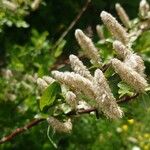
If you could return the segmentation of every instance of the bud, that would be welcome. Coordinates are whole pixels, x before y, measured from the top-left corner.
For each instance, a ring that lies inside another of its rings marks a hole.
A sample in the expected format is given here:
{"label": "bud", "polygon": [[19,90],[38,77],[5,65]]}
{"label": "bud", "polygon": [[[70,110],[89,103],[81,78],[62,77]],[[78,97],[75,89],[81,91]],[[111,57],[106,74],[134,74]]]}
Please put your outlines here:
{"label": "bud", "polygon": [[145,90],[148,85],[146,80],[139,74],[131,68],[129,67],[124,63],[117,59],[112,59],[112,65],[115,71],[120,77],[120,78],[138,92],[141,93],[145,91]]}
{"label": "bud", "polygon": [[147,1],[145,0],[141,0],[139,7],[139,13],[141,17],[141,18],[145,19],[148,15],[149,9],[149,5]]}
{"label": "bud", "polygon": [[125,27],[130,28],[130,22],[129,18],[127,14],[123,8],[118,2],[115,6],[117,13],[120,19]]}
{"label": "bud", "polygon": [[77,105],[76,95],[72,92],[70,91],[69,90],[66,94],[66,101],[68,104],[69,105],[70,105],[72,109],[76,109]]}
{"label": "bud", "polygon": [[112,15],[104,11],[102,11],[101,15],[100,15],[102,20],[107,27],[108,29],[115,38],[120,41],[124,44],[126,45],[128,42],[129,41],[127,32],[125,30]]}
{"label": "bud", "polygon": [[100,55],[99,54],[97,49],[94,45],[91,39],[85,35],[82,31],[83,30],[77,29],[76,28],[75,35],[75,36],[79,44],[84,51],[88,58],[90,58],[92,63],[98,65],[102,64],[101,63]]}
{"label": "bud", "polygon": [[70,55],[69,57],[72,69],[73,69],[75,73],[77,73],[86,78],[92,80],[93,78],[86,66],[83,66],[85,65],[81,62],[83,61],[80,61],[78,57],[74,55]]}
{"label": "bud", "polygon": [[97,69],[95,72],[93,84],[94,84],[94,87],[96,96],[96,100],[98,107],[99,110],[103,112],[106,116],[107,117],[111,119],[115,119],[120,118],[122,117],[123,113],[119,106],[118,106],[114,97],[108,84],[106,79],[104,75],[100,69]]}
{"label": "bud", "polygon": [[57,119],[51,116],[47,118],[47,121],[54,130],[61,133],[70,133],[72,129],[72,124],[70,119],[68,119],[65,123],[61,122]]}
{"label": "bud", "polygon": [[99,25],[97,25],[96,28],[97,33],[100,39],[102,40],[106,39],[105,38],[103,31],[103,27]]}

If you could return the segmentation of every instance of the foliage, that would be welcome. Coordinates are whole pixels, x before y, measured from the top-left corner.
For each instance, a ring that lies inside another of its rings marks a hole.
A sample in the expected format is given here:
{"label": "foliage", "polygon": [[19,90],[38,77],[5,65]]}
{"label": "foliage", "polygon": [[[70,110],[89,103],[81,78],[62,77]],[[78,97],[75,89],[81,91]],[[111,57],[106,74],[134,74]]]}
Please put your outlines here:
{"label": "foliage", "polygon": [[[35,117],[37,118],[46,117],[54,113],[61,120],[65,120],[68,118],[64,115],[70,112],[70,107],[66,104],[64,104],[65,99],[63,93],[64,88],[60,89],[60,84],[55,82],[48,86],[44,91],[38,88],[36,82],[37,78],[46,75],[50,75],[50,70],[57,68],[57,63],[61,62],[68,54],[76,52],[77,47],[74,41],[73,34],[74,30],[71,31],[66,39],[61,42],[58,47],[54,48],[56,39],[59,37],[61,32],[66,28],[73,18],[73,17],[79,9],[82,2],[66,1],[43,1],[35,11],[31,8],[33,1],[13,0],[14,3],[18,5],[18,9],[14,11],[2,6],[0,0],[0,45],[1,54],[0,67],[0,83],[1,87],[0,94],[0,138],[10,133],[12,130],[25,124]],[[150,105],[149,98],[150,94],[148,91],[147,94],[142,94],[136,99],[128,104],[122,104],[121,106],[125,112],[123,119],[112,121],[108,120],[101,115],[99,120],[92,114],[79,117],[74,117],[73,122],[74,126],[71,134],[62,134],[58,133],[54,134],[52,128],[49,134],[52,139],[57,145],[59,149],[66,149],[70,150],[77,149],[97,150],[102,149],[106,150],[109,149],[132,149],[136,146],[142,149],[147,150],[150,148],[150,130],[149,125]],[[54,148],[46,135],[48,126],[47,122],[44,122],[24,133],[17,136],[10,142],[0,145],[0,149],[4,150],[11,149],[20,149],[20,147],[27,149],[41,149],[45,150]],[[150,31],[146,31],[134,42],[133,49],[143,57],[146,68],[146,73],[149,81],[150,69],[150,63],[149,56],[150,42],[149,44]],[[128,95],[129,96],[133,95],[133,89],[123,83],[117,75],[115,75],[111,67],[105,72],[105,74],[109,81],[113,93],[117,98]],[[99,41],[94,43],[100,50],[104,63],[108,63],[109,59],[117,55],[113,52],[112,43],[113,40],[108,31],[104,28],[106,37],[110,37],[105,41]],[[90,13],[90,11],[95,12],[90,9],[81,19],[77,26],[85,28],[88,23],[93,29],[98,21],[99,22],[98,18],[91,17],[89,16],[97,16]],[[109,2],[100,2],[96,0],[93,1],[91,6],[97,11],[99,5],[102,10],[112,8],[112,7],[108,6]],[[128,2],[124,2],[123,5],[127,4],[128,8],[135,8],[131,10],[137,9],[138,1],[134,1]],[[68,9],[63,10],[65,15],[61,14],[61,16],[58,12],[62,11],[63,7]],[[70,70],[68,66],[63,67],[59,70]],[[130,16],[135,16],[136,13],[131,11]],[[90,62],[85,60],[85,63],[89,66]],[[91,71],[93,72],[95,66],[91,66]],[[113,8],[116,1],[112,2]],[[91,22],[87,21],[90,17],[91,18]],[[97,37],[93,37],[96,42]],[[70,49],[69,52],[65,49]],[[93,26],[92,21],[95,22]]]}

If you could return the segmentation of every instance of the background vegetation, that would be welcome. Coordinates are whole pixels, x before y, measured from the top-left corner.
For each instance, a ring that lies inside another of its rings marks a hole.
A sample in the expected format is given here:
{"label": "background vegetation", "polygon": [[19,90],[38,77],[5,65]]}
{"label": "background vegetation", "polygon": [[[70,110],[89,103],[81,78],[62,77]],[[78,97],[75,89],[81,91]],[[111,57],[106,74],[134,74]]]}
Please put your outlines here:
{"label": "background vegetation", "polygon": [[[106,10],[115,16],[116,14],[114,7],[116,2],[119,2],[125,9],[131,19],[137,17],[139,4],[138,0],[127,1],[115,0],[92,0],[87,9],[75,25],[57,47],[55,43],[80,11],[86,1],[80,0],[77,1],[69,0],[44,0],[36,10],[31,8],[32,1],[16,0],[22,7],[15,12],[7,8],[3,8],[0,4],[0,87],[0,138],[8,134],[16,128],[24,125],[40,112],[37,100],[39,96],[35,79],[38,76],[49,75],[51,70],[57,68],[68,58],[69,54],[79,54],[79,48],[74,36],[74,30],[77,28],[83,29],[86,33],[90,35],[96,43],[98,40],[98,36],[96,35],[95,26],[101,22],[99,16],[99,15],[102,10]],[[136,147],[140,149],[149,150],[150,148],[150,129],[149,125],[150,119],[150,108],[149,93],[142,95],[132,102],[122,105],[124,108],[126,113],[123,119],[116,121],[110,121],[104,118],[97,119],[93,116],[85,115],[81,117],[74,118],[74,126],[71,134],[56,134],[50,133],[54,142],[58,145],[59,149],[78,150],[82,149],[89,150],[114,150],[118,149],[121,150],[132,149]],[[48,123],[44,122],[16,137],[9,142],[0,145],[0,149],[5,150],[10,149],[21,150],[19,148],[31,150],[29,149],[43,150],[54,149],[47,136]],[[147,78],[149,79],[150,71],[150,41],[150,31],[147,31],[135,42],[134,47],[137,53],[141,53],[145,61]],[[123,92],[126,90],[123,86]],[[113,79],[111,79],[112,83],[113,86]],[[32,75],[34,78],[30,79]]]}

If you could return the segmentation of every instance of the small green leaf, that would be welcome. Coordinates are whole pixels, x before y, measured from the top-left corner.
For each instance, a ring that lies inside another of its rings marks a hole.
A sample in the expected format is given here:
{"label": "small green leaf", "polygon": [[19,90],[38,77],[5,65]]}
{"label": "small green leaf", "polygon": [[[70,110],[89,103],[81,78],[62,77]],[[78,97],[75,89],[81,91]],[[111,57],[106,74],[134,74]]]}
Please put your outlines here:
{"label": "small green leaf", "polygon": [[118,97],[121,97],[125,95],[127,95],[132,96],[134,93],[130,86],[129,86],[123,82],[122,81],[118,83],[119,90],[118,91],[118,92],[120,96]]}
{"label": "small green leaf", "polygon": [[42,96],[40,100],[40,109],[43,110],[45,106],[49,106],[52,105],[56,98],[56,97],[61,91],[60,85],[56,82],[53,83],[49,86],[47,87]]}

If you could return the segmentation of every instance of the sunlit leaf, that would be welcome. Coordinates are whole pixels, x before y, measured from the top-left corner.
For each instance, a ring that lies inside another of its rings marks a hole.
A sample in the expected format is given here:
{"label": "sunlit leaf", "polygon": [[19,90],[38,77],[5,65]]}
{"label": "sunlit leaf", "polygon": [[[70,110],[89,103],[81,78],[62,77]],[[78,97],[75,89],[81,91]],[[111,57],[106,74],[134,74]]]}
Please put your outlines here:
{"label": "sunlit leaf", "polygon": [[46,91],[44,91],[42,96],[40,100],[40,109],[43,110],[44,108],[44,107],[52,105],[56,98],[57,94],[61,92],[60,85],[56,82],[53,83],[44,90]]}

